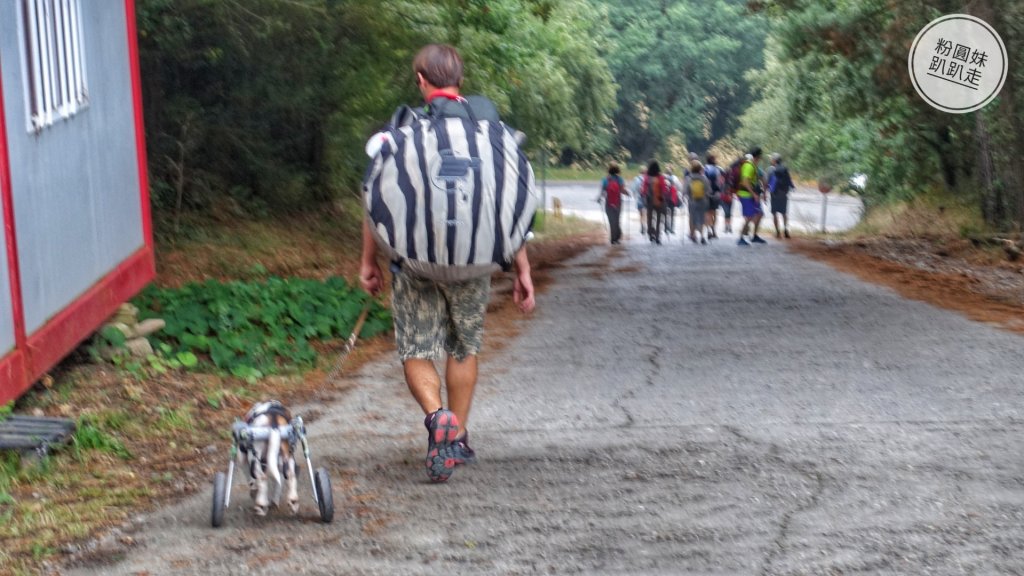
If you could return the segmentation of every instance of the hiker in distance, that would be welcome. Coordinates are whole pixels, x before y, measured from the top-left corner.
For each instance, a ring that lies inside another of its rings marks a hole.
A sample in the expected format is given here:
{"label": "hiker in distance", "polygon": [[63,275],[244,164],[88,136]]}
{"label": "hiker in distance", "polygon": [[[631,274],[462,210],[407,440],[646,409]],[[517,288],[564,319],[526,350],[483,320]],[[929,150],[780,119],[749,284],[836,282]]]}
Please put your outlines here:
{"label": "hiker in distance", "polygon": [[699,161],[693,160],[686,177],[685,194],[689,201],[690,230],[689,237],[692,242],[706,245],[708,241],[705,237],[706,217],[710,204],[711,184],[704,172],[704,168]]}
{"label": "hiker in distance", "polygon": [[604,204],[610,230],[610,244],[615,245],[620,244],[622,235],[621,224],[622,195],[629,196],[624,181],[620,175],[620,167],[615,163],[610,163],[607,174],[602,181],[601,189],[596,202]]}
{"label": "hiker in distance", "polygon": [[631,184],[631,193],[636,200],[636,204],[640,221],[640,235],[646,234],[646,220],[644,190],[644,183],[646,179],[647,167],[644,166],[640,168],[639,172],[634,178]]}
{"label": "hiker in distance", "polygon": [[[770,203],[775,229],[775,237],[780,238],[784,232],[785,238],[790,238],[788,214],[788,195],[795,187],[788,169],[783,163],[781,155],[774,152],[770,157],[772,166],[767,170],[768,180],[768,190],[770,194]],[[780,229],[779,220],[781,214],[784,227]]]}
{"label": "hiker in distance", "polygon": [[646,175],[644,180],[642,193],[645,198],[645,202],[647,209],[647,224],[646,228],[650,241],[661,246],[661,232],[666,222],[667,208],[670,192],[668,179],[661,172],[660,164],[656,161],[652,161],[648,166]]}
{"label": "hiker in distance", "polygon": [[[750,153],[746,155],[739,167],[739,180],[736,195],[741,201],[744,223],[740,233],[740,237],[737,243],[742,246],[747,246],[751,243],[762,244],[767,243],[758,234],[763,212],[761,205],[762,198],[760,193],[761,187],[757,164],[761,157],[762,151],[759,147],[755,147]],[[751,231],[752,235],[749,243],[745,237]]]}
{"label": "hiker in distance", "polygon": [[[478,96],[460,96],[464,63],[454,47],[431,43],[420,50],[412,61],[415,80],[426,104],[422,109],[400,108],[392,119],[389,130],[375,136],[380,142],[363,187],[368,216],[364,218],[360,286],[371,294],[381,293],[385,279],[377,256],[387,248],[392,274],[392,310],[397,348],[408,388],[425,415],[428,443],[425,463],[430,480],[444,483],[458,465],[475,462],[466,427],[478,378],[478,354],[482,345],[484,317],[489,299],[491,271],[497,268],[488,250],[486,265],[477,265],[472,250],[482,236],[493,242],[495,256],[507,253],[502,262],[514,268],[513,300],[524,314],[535,308],[535,294],[524,240],[537,203],[533,172],[490,101]],[[504,201],[515,204],[517,195],[531,208],[506,223],[502,206],[481,206],[456,191],[470,190],[485,198],[474,188],[474,170],[493,170],[522,165],[516,186],[505,186]],[[477,234],[476,228],[463,232],[461,211],[486,210],[499,215],[494,235]],[[433,170],[417,171],[412,179],[406,171],[421,163],[394,159],[400,154],[404,160],[421,151],[426,160],[421,164],[439,163],[445,166],[444,180]],[[473,151],[484,138],[492,139],[493,166],[485,165]],[[442,402],[441,379],[433,361],[445,360],[444,378],[448,407]],[[412,146],[414,139],[427,140],[427,132],[436,139],[430,156],[425,145]],[[432,207],[449,226],[432,225],[427,219]],[[418,254],[399,258],[394,255],[400,247]],[[515,233],[518,246],[507,243],[509,229]],[[417,197],[428,210],[414,210]],[[445,229],[447,236],[434,237],[437,228]],[[422,186],[417,195],[409,192],[418,182]],[[400,203],[399,218],[390,210]]]}

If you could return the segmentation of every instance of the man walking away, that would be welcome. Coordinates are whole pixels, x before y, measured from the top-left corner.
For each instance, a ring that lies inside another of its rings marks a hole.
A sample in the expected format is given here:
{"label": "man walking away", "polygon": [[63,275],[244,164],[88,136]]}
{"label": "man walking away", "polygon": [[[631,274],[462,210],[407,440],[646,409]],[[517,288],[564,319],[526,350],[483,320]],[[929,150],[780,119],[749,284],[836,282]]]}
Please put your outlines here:
{"label": "man walking away", "polygon": [[[703,173],[710,185],[710,190],[708,195],[709,201],[708,211],[705,217],[705,223],[709,230],[709,238],[717,238],[717,213],[719,206],[725,207],[723,200],[724,178],[722,170],[717,166],[716,157],[712,154],[706,155],[706,164],[703,168]],[[726,232],[729,232],[729,220],[731,217],[731,198],[729,204],[726,208]]]}
{"label": "man walking away", "polygon": [[704,234],[706,215],[710,203],[709,199],[711,184],[704,173],[704,169],[698,161],[694,161],[691,165],[685,186],[685,195],[688,199],[690,227],[690,238],[693,243],[698,242],[698,235],[700,244],[706,245],[707,241]]}
{"label": "man walking away", "polygon": [[647,208],[647,232],[652,243],[661,244],[660,238],[662,227],[664,226],[669,192],[669,183],[663,174],[657,161],[652,161],[648,166],[647,172],[643,186],[643,194],[646,200]]}
{"label": "man walking away", "polygon": [[612,245],[620,244],[622,235],[620,222],[622,199],[623,195],[629,196],[625,189],[625,184],[620,175],[620,167],[613,162],[609,167],[607,176],[602,180],[600,193],[597,202],[604,203],[610,229],[610,241]]}
{"label": "man walking away", "polygon": [[724,183],[721,197],[724,219],[724,231],[727,233],[732,233],[732,217],[739,180],[739,170],[745,160],[742,156],[731,164],[722,169]]}
{"label": "man walking away", "polygon": [[630,187],[630,192],[636,200],[636,204],[640,221],[640,235],[646,234],[646,200],[644,196],[644,183],[646,179],[647,168],[645,165],[634,178]]}
{"label": "man walking away", "polygon": [[[736,195],[741,201],[744,222],[738,242],[739,246],[747,246],[751,243],[766,244],[765,240],[758,235],[759,228],[763,213],[761,206],[761,196],[758,191],[760,187],[757,164],[763,152],[759,147],[755,147],[745,158],[740,167],[739,181]],[[745,238],[752,224],[752,236],[750,243]]]}
{"label": "man walking away", "polygon": [[672,167],[667,165],[665,169],[666,175],[666,179],[669,185],[669,199],[667,211],[666,226],[666,234],[675,234],[675,225],[676,211],[681,206],[680,195],[683,187],[682,183],[674,174]]}
{"label": "man walking away", "polygon": [[[475,452],[469,445],[466,425],[478,376],[477,356],[482,345],[483,323],[490,292],[490,274],[464,281],[442,282],[413,275],[399,262],[392,262],[391,269],[393,273],[392,310],[397,348],[403,365],[407,386],[425,415],[424,424],[429,432],[426,466],[430,479],[435,482],[447,481],[456,465],[471,463],[475,460]],[[471,116],[477,120],[500,121],[492,103],[480,97],[463,98],[459,93],[463,77],[463,63],[457,51],[452,46],[432,44],[423,48],[414,58],[413,67],[418,87],[431,114],[446,118]],[[377,243],[368,218],[364,218],[360,283],[363,289],[376,296],[383,289],[384,278],[377,257]],[[515,253],[513,299],[524,314],[535,308],[534,289],[525,244]],[[445,381],[449,410],[443,407],[441,392],[441,379],[433,362],[446,357]],[[411,110],[402,108],[396,118]]]}
{"label": "man walking away", "polygon": [[768,172],[768,182],[771,201],[771,210],[774,222],[776,239],[780,237],[779,217],[781,214],[783,221],[785,238],[790,238],[788,227],[788,193],[795,188],[789,170],[783,163],[780,155],[776,153],[771,155],[771,167]]}

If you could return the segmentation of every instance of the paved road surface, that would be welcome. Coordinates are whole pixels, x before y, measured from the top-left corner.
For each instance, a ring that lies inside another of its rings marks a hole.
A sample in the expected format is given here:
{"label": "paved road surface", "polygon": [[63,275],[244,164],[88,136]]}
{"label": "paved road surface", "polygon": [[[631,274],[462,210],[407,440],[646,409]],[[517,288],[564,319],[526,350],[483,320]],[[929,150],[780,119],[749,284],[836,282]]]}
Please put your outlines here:
{"label": "paved road surface", "polygon": [[[232,507],[221,530],[209,528],[209,492],[144,519],[132,534],[138,544],[119,563],[75,569],[69,574],[556,574],[637,575],[1024,574],[1024,436],[1021,338],[900,296],[787,252],[783,244],[740,248],[727,239],[708,248],[674,242],[660,247],[634,241],[621,247],[595,249],[561,269],[519,337],[487,357],[470,430],[481,462],[459,470],[446,485],[430,485],[423,470],[424,432],[394,358],[386,358],[353,376],[357,386],[331,403],[309,407],[314,458],[333,474],[338,512],[333,525],[319,524],[304,483],[300,518],[279,513],[257,520],[248,509]],[[245,490],[238,485],[234,501],[245,502]]]}

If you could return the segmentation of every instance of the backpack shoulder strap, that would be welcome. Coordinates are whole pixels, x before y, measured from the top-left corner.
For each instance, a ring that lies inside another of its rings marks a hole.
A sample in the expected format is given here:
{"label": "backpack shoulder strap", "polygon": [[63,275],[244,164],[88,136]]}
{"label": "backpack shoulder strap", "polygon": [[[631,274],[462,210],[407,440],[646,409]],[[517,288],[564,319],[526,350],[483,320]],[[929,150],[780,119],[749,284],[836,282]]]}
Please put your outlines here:
{"label": "backpack shoulder strap", "polygon": [[395,129],[411,125],[414,121],[427,117],[422,109],[415,109],[407,105],[402,105],[394,112],[389,123],[390,128]]}
{"label": "backpack shoulder strap", "polygon": [[427,114],[432,118],[442,118],[457,117],[468,118],[472,124],[478,125],[478,116],[471,102],[465,98],[445,95],[433,97],[428,103]]}

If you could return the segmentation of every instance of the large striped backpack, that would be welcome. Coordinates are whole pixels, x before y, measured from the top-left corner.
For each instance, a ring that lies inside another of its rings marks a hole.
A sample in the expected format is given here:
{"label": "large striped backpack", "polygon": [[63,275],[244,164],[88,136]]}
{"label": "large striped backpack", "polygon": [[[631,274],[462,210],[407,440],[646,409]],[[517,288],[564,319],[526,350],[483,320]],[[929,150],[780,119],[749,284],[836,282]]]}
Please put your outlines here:
{"label": "large striped backpack", "polygon": [[512,130],[498,120],[477,120],[466,100],[459,99],[464,115],[440,114],[441,106],[430,106],[427,113],[404,109],[394,117],[404,119],[400,125],[394,119],[389,127],[375,137],[381,139],[379,150],[374,154],[363,183],[364,202],[378,245],[404,270],[414,275],[445,282],[456,282],[488,275],[500,269],[508,270],[530,231],[539,199],[533,171]]}

